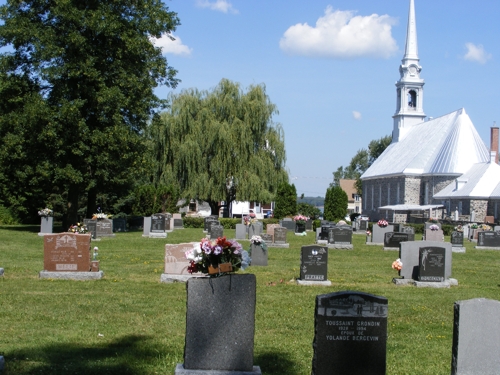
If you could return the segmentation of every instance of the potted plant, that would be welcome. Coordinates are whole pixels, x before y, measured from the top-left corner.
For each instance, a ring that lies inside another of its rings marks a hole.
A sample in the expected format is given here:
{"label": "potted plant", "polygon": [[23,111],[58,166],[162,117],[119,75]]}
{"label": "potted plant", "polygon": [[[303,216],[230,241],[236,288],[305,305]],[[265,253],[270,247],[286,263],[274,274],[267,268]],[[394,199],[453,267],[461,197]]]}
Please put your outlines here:
{"label": "potted plant", "polygon": [[295,222],[295,233],[301,233],[305,232],[305,228],[306,222],[309,218],[300,214],[295,216],[294,215],[293,219]]}

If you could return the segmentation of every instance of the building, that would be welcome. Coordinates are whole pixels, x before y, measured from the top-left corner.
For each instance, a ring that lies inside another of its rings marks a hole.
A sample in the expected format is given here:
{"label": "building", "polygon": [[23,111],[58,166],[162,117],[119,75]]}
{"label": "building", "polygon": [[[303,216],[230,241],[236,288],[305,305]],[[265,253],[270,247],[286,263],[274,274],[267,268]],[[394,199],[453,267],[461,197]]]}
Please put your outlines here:
{"label": "building", "polygon": [[342,189],[347,195],[348,199],[348,214],[358,213],[361,214],[361,209],[362,205],[361,202],[361,198],[359,194],[357,194],[357,190],[355,186],[356,180],[350,179],[339,179],[339,185]]}
{"label": "building", "polygon": [[[466,195],[458,193],[456,185],[462,187],[463,177],[472,181],[472,177],[467,177],[473,170],[485,168],[494,174],[499,169],[496,165],[490,169],[486,165],[491,163],[490,152],[480,137],[464,108],[434,119],[427,119],[424,110],[424,81],[420,74],[422,69],[418,55],[416,22],[414,0],[410,0],[405,52],[399,70],[400,78],[396,85],[397,102],[393,122],[392,143],[368,169],[361,177],[363,186],[363,213],[373,220],[384,218],[394,222],[418,221],[430,217],[440,217],[447,216],[458,210],[460,215],[467,215],[470,219],[474,211],[476,220],[481,221],[490,212],[496,217],[497,210],[494,195],[496,185],[494,181],[500,182],[500,173],[488,186],[495,186],[488,190],[488,195]],[[498,154],[498,129],[495,135],[492,131],[492,151]]]}

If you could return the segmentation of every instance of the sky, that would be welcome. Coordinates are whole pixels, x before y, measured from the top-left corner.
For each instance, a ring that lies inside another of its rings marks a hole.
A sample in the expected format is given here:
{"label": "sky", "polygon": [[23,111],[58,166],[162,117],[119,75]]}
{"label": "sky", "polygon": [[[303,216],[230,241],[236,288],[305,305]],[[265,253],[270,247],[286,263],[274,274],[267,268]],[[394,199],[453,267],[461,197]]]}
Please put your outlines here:
{"label": "sky", "polygon": [[[263,84],[270,99],[280,111],[272,120],[284,128],[287,158],[286,165],[291,183],[295,184],[298,195],[324,196],[337,168],[348,164],[357,151],[367,147],[370,141],[391,134],[396,106],[396,81],[400,78],[399,69],[405,46],[409,0],[163,0],[167,7],[178,14],[181,24],[173,33],[175,42],[165,37],[154,42],[162,47],[169,64],[178,70],[177,76],[181,81],[177,88],[161,87],[156,90],[158,96],[165,99],[171,92],[178,93],[187,88],[211,90],[224,78],[239,83],[243,91],[251,85]],[[488,148],[490,129],[496,120],[500,126],[500,104],[497,89],[500,85],[500,0],[415,0],[419,58],[422,68],[421,77],[425,80],[423,106],[426,115],[435,118],[464,107]]]}

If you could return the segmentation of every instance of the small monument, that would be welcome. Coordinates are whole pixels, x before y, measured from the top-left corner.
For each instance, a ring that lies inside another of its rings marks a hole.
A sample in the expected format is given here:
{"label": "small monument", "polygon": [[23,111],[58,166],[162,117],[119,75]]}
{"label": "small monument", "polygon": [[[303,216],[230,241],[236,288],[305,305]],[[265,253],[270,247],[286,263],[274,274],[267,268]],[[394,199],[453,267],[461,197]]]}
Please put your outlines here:
{"label": "small monument", "polygon": [[314,245],[309,246],[302,246],[301,251],[300,279],[297,279],[297,284],[302,285],[317,285],[330,286],[332,282],[328,280],[328,248],[324,246]]}
{"label": "small monument", "polygon": [[149,237],[150,232],[151,228],[151,218],[150,216],[148,217],[144,217],[143,220],[143,233],[142,237]]}
{"label": "small monument", "polygon": [[452,245],[452,252],[460,253],[464,253],[466,252],[466,248],[464,246],[464,232],[462,231],[452,231],[451,236],[450,240]]}
{"label": "small monument", "polygon": [[181,282],[185,282],[192,277],[198,277],[205,276],[201,273],[196,273],[192,274],[187,271],[190,263],[186,257],[185,253],[193,248],[196,244],[196,241],[191,243],[169,244],[165,244],[165,264],[164,273],[161,275],[160,282],[164,283]]}
{"label": "small monument", "polygon": [[328,234],[328,248],[339,249],[349,249],[349,250],[353,249],[352,240],[352,236],[353,232],[351,226],[342,225],[340,226],[335,226],[330,228]]}
{"label": "small monument", "polygon": [[274,230],[274,239],[273,243],[266,244],[268,245],[268,247],[289,248],[289,243],[287,243],[287,234],[288,230],[286,228],[280,227],[275,227]]}
{"label": "small monument", "polygon": [[483,231],[478,233],[478,237],[477,246],[474,247],[477,249],[500,250],[500,232],[490,231]]}
{"label": "small monument", "polygon": [[382,245],[383,247],[384,243],[385,233],[392,232],[394,232],[394,225],[390,225],[385,221],[382,220],[377,223],[373,224],[373,231],[371,239],[371,241],[367,241],[366,245]]}
{"label": "small monument", "polygon": [[151,217],[151,225],[150,229],[149,238],[166,238],[167,236],[166,219],[166,215],[162,213],[156,213],[158,214],[153,214]]}
{"label": "small monument", "polygon": [[401,241],[402,242],[411,241],[414,241],[414,234],[409,233],[393,232],[386,232],[384,238],[384,250],[399,250]]}

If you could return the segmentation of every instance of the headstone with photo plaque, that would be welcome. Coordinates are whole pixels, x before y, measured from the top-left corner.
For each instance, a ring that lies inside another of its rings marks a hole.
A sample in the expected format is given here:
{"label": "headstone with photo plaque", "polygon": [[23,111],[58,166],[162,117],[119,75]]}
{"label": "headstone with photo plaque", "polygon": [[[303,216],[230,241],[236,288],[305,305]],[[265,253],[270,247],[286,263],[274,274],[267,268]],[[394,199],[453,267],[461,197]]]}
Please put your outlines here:
{"label": "headstone with photo plaque", "polygon": [[300,278],[296,281],[300,285],[323,285],[328,286],[332,284],[328,279],[328,248],[324,246],[314,245],[307,246],[302,246],[301,251],[301,255]]}
{"label": "headstone with photo plaque", "polygon": [[388,298],[355,291],[345,291],[316,296],[315,319],[315,333],[313,347],[312,375],[344,375],[348,374],[359,375],[386,375],[386,367],[387,326],[388,308]]}

